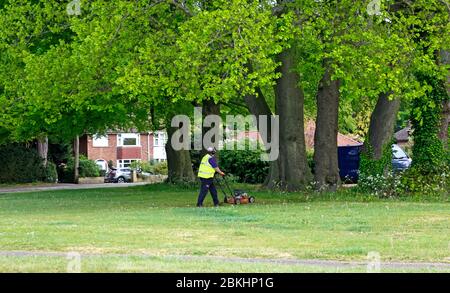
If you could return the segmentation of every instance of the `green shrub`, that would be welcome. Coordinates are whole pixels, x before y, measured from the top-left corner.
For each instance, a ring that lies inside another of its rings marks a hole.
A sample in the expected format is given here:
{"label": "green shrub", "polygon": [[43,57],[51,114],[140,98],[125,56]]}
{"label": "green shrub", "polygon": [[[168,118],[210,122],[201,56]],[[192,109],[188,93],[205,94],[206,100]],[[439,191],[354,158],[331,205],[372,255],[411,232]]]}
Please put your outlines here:
{"label": "green shrub", "polygon": [[[360,192],[367,193],[381,197],[390,197],[397,196],[402,190],[400,178],[399,174],[395,174],[392,170],[392,145],[395,141],[391,141],[383,146],[381,158],[379,159],[374,159],[373,147],[368,143],[366,143],[364,152],[360,153],[360,164],[358,180],[358,186],[357,188]],[[365,141],[369,141],[367,137]]]}
{"label": "green shrub", "polygon": [[[392,172],[392,144],[394,144],[394,140],[392,140],[385,144],[382,149],[382,154],[380,159],[374,159],[374,155],[373,148],[369,142],[365,144],[365,149],[360,155],[360,166],[359,170],[361,175],[363,175],[363,179],[369,176],[375,176],[386,175]],[[366,139],[367,142],[369,141],[367,137]]]}
{"label": "green shrub", "polygon": [[52,139],[49,140],[48,151],[48,156],[49,160],[53,162],[57,165],[59,165],[62,163],[66,163],[71,156],[72,156],[73,152],[72,142],[57,141],[53,141]]}
{"label": "green shrub", "polygon": [[67,164],[62,164],[57,167],[58,177],[60,183],[73,183],[74,181],[74,174],[73,163],[73,159],[69,159]]}
{"label": "green shrub", "polygon": [[308,165],[314,175],[315,164],[314,161],[314,150],[310,150],[312,149],[306,151],[306,153],[307,161]]}
{"label": "green shrub", "polygon": [[142,161],[134,161],[130,166],[131,169],[138,170],[140,171],[158,175],[167,175],[168,173],[168,169],[167,162],[165,161],[161,162],[157,162],[153,161],[152,162]]}
{"label": "green shrub", "polygon": [[[227,174],[227,178],[229,181],[256,184],[263,183],[268,175],[269,169],[269,162],[261,160],[261,155],[264,154],[264,150],[260,149],[254,150],[229,150],[223,149],[218,152],[218,163],[220,168]],[[193,150],[191,153],[191,160],[195,174],[197,174],[202,157],[200,151]]]}
{"label": "green shrub", "polygon": [[166,161],[162,161],[164,162],[155,163],[153,166],[153,173],[159,175],[168,175],[168,166]]}
{"label": "green shrub", "polygon": [[[81,154],[79,162],[79,177],[98,177],[102,176],[101,171],[98,165],[93,161],[82,155]],[[58,168],[58,174],[61,182],[68,183],[74,183],[74,158],[70,157],[68,160],[67,164],[63,165]]]}
{"label": "green shrub", "polygon": [[151,162],[145,161],[135,161],[131,163],[130,167],[131,169],[140,171],[149,173],[153,173],[153,166],[149,163]]}
{"label": "green shrub", "polygon": [[92,160],[90,160],[86,157],[81,155],[80,157],[79,164],[79,177],[99,177],[100,175],[100,169],[98,165]]}
{"label": "green shrub", "polygon": [[440,173],[430,173],[425,175],[417,168],[413,167],[403,172],[401,178],[402,186],[405,192],[416,194],[427,195],[443,194],[447,194],[450,187],[450,167],[448,166],[442,167],[442,168]]}
{"label": "green shrub", "polygon": [[40,181],[43,182],[57,182],[57,177],[54,163],[49,162],[47,167],[44,167],[43,162],[36,150],[28,148],[22,145],[15,144],[0,146],[0,183],[27,183]]}
{"label": "green shrub", "polygon": [[384,174],[372,174],[360,173],[359,177],[357,189],[359,192],[368,194],[380,197],[397,197],[403,193],[404,189],[401,178],[401,174],[398,174],[391,172]]}
{"label": "green shrub", "polygon": [[52,162],[47,162],[47,165],[44,171],[44,181],[47,182],[55,183],[58,182],[58,175],[56,165]]}
{"label": "green shrub", "polygon": [[260,149],[258,150],[224,150],[220,151],[218,162],[220,167],[224,172],[232,174],[237,177],[239,182],[256,184],[264,182],[268,174],[269,168],[269,162],[261,160],[261,156],[265,152]]}

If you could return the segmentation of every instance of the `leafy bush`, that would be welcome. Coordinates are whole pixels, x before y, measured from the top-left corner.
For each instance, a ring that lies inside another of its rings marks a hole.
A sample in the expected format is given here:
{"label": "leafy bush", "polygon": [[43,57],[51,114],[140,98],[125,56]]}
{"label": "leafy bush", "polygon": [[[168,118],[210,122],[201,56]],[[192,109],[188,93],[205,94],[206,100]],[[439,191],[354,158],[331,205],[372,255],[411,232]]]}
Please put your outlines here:
{"label": "leafy bush", "polygon": [[427,196],[447,195],[450,185],[450,169],[448,166],[443,168],[439,174],[432,173],[425,175],[416,168],[413,167],[400,173],[390,172],[383,174],[368,175],[363,173],[360,176],[357,189],[358,191],[367,193],[381,197],[393,197],[405,195],[412,196],[410,195]]}
{"label": "leafy bush", "polygon": [[57,141],[53,141],[52,139],[49,140],[48,149],[48,156],[49,160],[53,162],[57,165],[59,165],[62,163],[67,163],[67,162],[70,158],[72,156],[73,152],[72,142]]}
{"label": "leafy bush", "polygon": [[[394,140],[389,141],[391,142],[385,144],[382,149],[382,154],[380,159],[374,159],[374,153],[373,148],[370,143],[365,143],[365,151],[360,154],[360,175],[362,175],[363,179],[369,176],[375,176],[386,175],[392,171],[392,145],[394,142]],[[370,141],[367,137],[365,141]]]}
{"label": "leafy bush", "polygon": [[[79,162],[79,177],[101,177],[101,171],[98,165],[93,161],[82,155],[81,154]],[[74,158],[69,158],[66,165],[61,165],[58,169],[58,174],[61,182],[70,183],[74,183]]]}
{"label": "leafy bush", "polygon": [[314,150],[307,150],[306,153],[307,161],[308,165],[314,175],[315,164],[314,161]]}
{"label": "leafy bush", "polygon": [[357,186],[358,191],[372,195],[380,197],[393,197],[401,195],[404,189],[401,179],[401,175],[390,172],[386,174],[368,174],[362,173],[359,175],[358,188]]}
{"label": "leafy bush", "polygon": [[39,156],[36,150],[28,148],[22,145],[15,144],[0,146],[0,183],[27,183],[40,181],[43,182],[57,182],[57,177],[54,163],[49,162],[47,168],[43,164],[43,160]]}
{"label": "leafy bush", "polygon": [[151,161],[153,162],[141,161],[134,161],[130,166],[131,169],[137,170],[143,172],[145,172],[158,175],[167,175],[168,173],[168,169],[167,162],[165,161],[161,162],[157,162]]}
{"label": "leafy bush", "polygon": [[407,170],[402,174],[401,179],[402,185],[405,192],[412,193],[419,193],[423,195],[438,194],[447,194],[450,187],[450,166],[442,167],[442,168],[440,173],[431,173],[424,175],[422,171],[418,170],[418,168],[413,167]]}
{"label": "leafy bush", "polygon": [[70,162],[74,159],[69,159],[68,163],[66,164],[60,164],[57,168],[58,178],[60,183],[73,183],[74,181],[74,176],[73,161],[72,163]]}
{"label": "leafy bush", "polygon": [[432,173],[426,176],[413,167],[400,173],[391,172],[384,174],[369,175],[362,173],[359,178],[357,190],[361,192],[367,193],[381,197],[394,197],[404,195],[412,196],[413,195],[425,196],[434,195],[447,195],[450,185],[450,169],[445,167],[440,174]]}
{"label": "leafy bush", "polygon": [[130,167],[131,169],[140,171],[149,173],[153,173],[153,168],[150,163],[151,162],[143,161],[135,161],[131,163]]}
{"label": "leafy bush", "polygon": [[[229,150],[223,149],[218,152],[218,162],[219,166],[227,175],[227,180],[231,182],[237,182],[257,184],[265,181],[269,171],[269,162],[261,160],[261,155],[265,151],[261,149],[253,150]],[[200,151],[193,150],[191,153],[191,160],[195,174],[197,174],[202,157]]]}
{"label": "leafy bush", "polygon": [[[401,184],[400,177],[392,171],[392,148],[393,140],[383,146],[381,158],[379,159],[374,159],[373,147],[368,142],[365,146],[365,151],[360,154],[360,164],[358,180],[358,190],[362,192],[381,197],[388,197],[397,196],[402,189]],[[367,137],[365,141],[369,141]]]}
{"label": "leafy bush", "polygon": [[222,170],[227,173],[231,173],[238,178],[239,182],[256,184],[257,183],[263,183],[267,176],[269,169],[269,162],[261,160],[261,155],[265,152],[260,149],[258,150],[224,150],[220,151],[219,158],[219,165]]}
{"label": "leafy bush", "polygon": [[44,181],[46,182],[50,182],[54,183],[58,182],[58,175],[56,165],[52,162],[47,162],[47,165],[44,171]]}
{"label": "leafy bush", "polygon": [[164,175],[168,175],[168,166],[166,161],[163,162],[155,163],[156,164],[152,165],[153,167],[153,173],[155,174]]}
{"label": "leafy bush", "polygon": [[86,157],[82,155],[80,156],[79,165],[79,177],[99,177],[100,175],[100,169],[98,165],[92,160],[90,160]]}

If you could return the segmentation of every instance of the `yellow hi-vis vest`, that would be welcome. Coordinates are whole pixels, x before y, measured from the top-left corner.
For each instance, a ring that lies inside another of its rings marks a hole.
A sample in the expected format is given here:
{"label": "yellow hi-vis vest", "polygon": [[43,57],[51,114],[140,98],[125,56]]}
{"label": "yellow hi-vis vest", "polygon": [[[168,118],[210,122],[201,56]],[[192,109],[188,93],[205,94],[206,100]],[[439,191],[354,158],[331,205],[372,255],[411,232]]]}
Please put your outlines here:
{"label": "yellow hi-vis vest", "polygon": [[198,173],[198,177],[207,179],[208,178],[213,178],[215,173],[215,169],[213,168],[209,162],[209,159],[212,157],[208,154],[206,154],[202,159],[200,165]]}

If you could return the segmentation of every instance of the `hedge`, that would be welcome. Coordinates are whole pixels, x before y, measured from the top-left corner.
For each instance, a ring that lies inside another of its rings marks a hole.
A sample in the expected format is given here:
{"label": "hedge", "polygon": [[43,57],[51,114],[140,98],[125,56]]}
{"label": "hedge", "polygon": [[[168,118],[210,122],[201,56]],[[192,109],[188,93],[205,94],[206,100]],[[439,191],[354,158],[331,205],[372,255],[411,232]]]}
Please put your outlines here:
{"label": "hedge", "polygon": [[36,150],[17,144],[11,144],[9,145],[0,146],[0,183],[17,183],[46,182],[57,182],[57,176],[55,164],[49,162],[46,168],[43,164],[43,162]]}

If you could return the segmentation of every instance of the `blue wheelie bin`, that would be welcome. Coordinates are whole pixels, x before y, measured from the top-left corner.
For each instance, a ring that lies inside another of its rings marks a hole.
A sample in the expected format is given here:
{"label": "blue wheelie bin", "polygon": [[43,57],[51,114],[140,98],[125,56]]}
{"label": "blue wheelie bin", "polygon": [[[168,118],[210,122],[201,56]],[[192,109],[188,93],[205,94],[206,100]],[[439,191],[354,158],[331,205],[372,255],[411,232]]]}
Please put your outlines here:
{"label": "blue wheelie bin", "polygon": [[362,145],[354,145],[350,146],[338,146],[338,163],[340,176],[342,183],[356,183],[358,179],[359,168],[360,160],[360,154]]}

